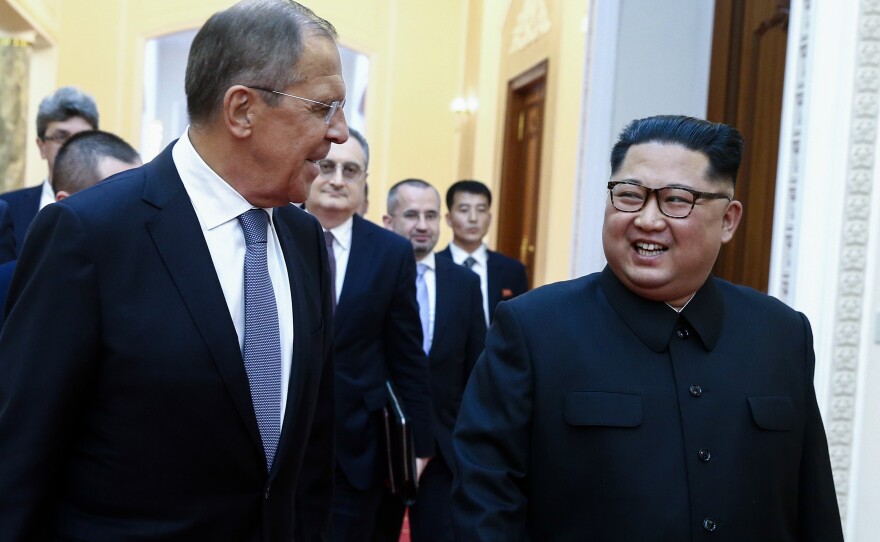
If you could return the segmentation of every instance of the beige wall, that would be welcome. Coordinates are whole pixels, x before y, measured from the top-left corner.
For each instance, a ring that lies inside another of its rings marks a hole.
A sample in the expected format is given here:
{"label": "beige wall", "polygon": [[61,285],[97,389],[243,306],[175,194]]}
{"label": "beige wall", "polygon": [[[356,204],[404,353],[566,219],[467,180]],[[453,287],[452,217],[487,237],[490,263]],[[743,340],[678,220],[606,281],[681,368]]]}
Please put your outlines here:
{"label": "beige wall", "polygon": [[[578,131],[583,67],[584,37],[580,27],[590,0],[453,0],[441,3],[425,0],[305,0],[306,4],[337,27],[342,43],[370,56],[371,68],[367,99],[367,134],[372,149],[370,219],[378,222],[385,209],[384,197],[391,184],[406,177],[421,177],[436,185],[442,194],[451,183],[465,176],[481,179],[498,191],[506,81],[546,58],[550,65],[542,168],[536,285],[569,277]],[[101,128],[117,133],[137,146],[140,135],[144,43],[149,38],[200,26],[212,13],[233,4],[228,0],[150,0],[0,0],[11,3],[45,33],[56,63],[54,77],[45,75],[31,90],[35,102],[58,86],[75,84],[94,96],[101,112]],[[537,41],[514,53],[509,53],[511,32],[525,5],[544,2],[552,26]],[[479,99],[480,111],[467,118],[456,118],[448,108],[455,96],[473,95]],[[29,185],[39,182],[46,168],[37,158],[28,160]],[[439,246],[445,246],[451,236],[444,226]],[[494,246],[494,231],[490,231],[489,244]]]}

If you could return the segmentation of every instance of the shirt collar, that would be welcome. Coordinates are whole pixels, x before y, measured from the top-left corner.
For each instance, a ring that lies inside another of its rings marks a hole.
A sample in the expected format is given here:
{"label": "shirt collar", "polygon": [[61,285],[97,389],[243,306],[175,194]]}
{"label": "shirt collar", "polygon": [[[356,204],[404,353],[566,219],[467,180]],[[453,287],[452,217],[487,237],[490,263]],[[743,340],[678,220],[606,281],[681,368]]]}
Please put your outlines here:
{"label": "shirt collar", "polygon": [[472,257],[481,265],[486,266],[488,258],[488,250],[485,244],[481,244],[473,253],[469,253],[457,245],[452,241],[449,246],[452,257],[454,262],[461,265],[468,256]]}
{"label": "shirt collar", "polygon": [[688,325],[698,336],[707,350],[711,351],[716,346],[721,334],[724,315],[724,304],[715,279],[710,277],[679,313],[662,302],[653,301],[640,297],[625,287],[607,265],[600,276],[600,286],[607,299],[617,313],[646,346],[656,352],[662,352],[667,349],[674,330],[682,325]]}
{"label": "shirt collar", "polygon": [[[175,164],[198,217],[203,223],[206,230],[211,230],[239,216],[254,207],[229,184],[207,165],[192,145],[187,129],[175,145],[172,151]],[[272,217],[271,209],[266,209],[271,221]]]}
{"label": "shirt collar", "polygon": [[429,270],[436,271],[435,253],[431,252],[426,255],[426,256],[419,260],[417,260],[417,263],[421,263],[425,265]]}
{"label": "shirt collar", "polygon": [[351,244],[353,225],[353,216],[342,223],[335,227],[329,230],[324,231],[329,231],[333,234],[334,238],[345,251],[349,250]]}

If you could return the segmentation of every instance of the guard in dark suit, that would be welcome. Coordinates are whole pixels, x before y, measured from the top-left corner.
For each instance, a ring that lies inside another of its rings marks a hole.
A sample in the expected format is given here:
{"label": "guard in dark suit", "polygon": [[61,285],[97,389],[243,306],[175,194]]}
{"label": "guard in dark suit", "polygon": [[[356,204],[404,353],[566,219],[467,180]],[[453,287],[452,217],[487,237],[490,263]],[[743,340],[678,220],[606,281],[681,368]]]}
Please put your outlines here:
{"label": "guard in dark suit", "polygon": [[72,136],[83,131],[98,129],[99,116],[96,104],[92,97],[73,87],[62,87],[53,94],[43,99],[39,105],[36,122],[37,136],[36,142],[42,158],[46,160],[48,169],[46,178],[41,185],[12,191],[0,195],[0,199],[9,203],[15,236],[16,256],[20,254],[27,231],[33,219],[39,210],[54,201],[53,175],[55,159],[62,145]]}
{"label": "guard in dark suit", "polygon": [[486,346],[467,387],[453,439],[457,463],[452,509],[460,541],[584,540],[695,541],[843,541],[826,439],[813,385],[814,356],[810,326],[805,316],[765,295],[709,276],[721,245],[732,239],[743,210],[732,194],[742,151],[741,134],[728,126],[685,117],[654,117],[631,122],[614,148],[602,240],[608,264],[603,272],[541,288],[499,306]]}
{"label": "guard in dark suit", "polygon": [[[209,18],[194,40],[187,69],[187,98],[192,124],[184,134],[153,161],[43,209],[33,224],[10,289],[8,319],[0,336],[0,534],[11,540],[319,541],[326,540],[333,475],[333,375],[330,280],[319,223],[287,202],[305,199],[318,160],[325,156],[330,144],[348,138],[343,115],[335,114],[346,93],[332,26],[298,4],[280,1],[240,3]],[[284,92],[329,104],[326,108],[241,85],[249,74],[263,71]]]}
{"label": "guard in dark suit", "polygon": [[318,218],[325,232],[338,298],[334,320],[336,373],[337,476],[333,506],[333,524],[336,540],[342,542],[367,541],[372,535],[387,470],[381,411],[387,400],[386,381],[391,380],[401,398],[405,412],[412,420],[416,455],[421,466],[434,454],[432,427],[431,396],[426,357],[422,349],[422,332],[415,292],[416,269],[411,246],[405,239],[356,215],[363,199],[368,165],[368,146],[362,135],[351,129],[351,136],[345,144],[332,145],[327,158],[319,163],[320,173],[313,183],[306,204],[307,210]]}
{"label": "guard in dark suit", "polygon": [[15,240],[12,220],[8,204],[4,201],[0,199],[0,263],[11,261],[16,258],[15,247]]}
{"label": "guard in dark suit", "polygon": [[483,242],[491,222],[491,192],[485,184],[474,180],[464,180],[454,183],[446,192],[446,202],[448,210],[446,221],[453,231],[453,241],[443,250],[437,253],[438,256],[452,259],[456,264],[463,265],[480,275],[484,307],[487,323],[491,323],[496,307],[500,301],[508,300],[527,291],[528,283],[525,266],[520,262],[500,253],[489,250]]}
{"label": "guard in dark suit", "polygon": [[[383,219],[385,226],[411,241],[420,276],[417,280],[417,296],[425,339],[423,347],[428,354],[434,411],[434,428],[437,450],[420,477],[417,501],[410,509],[411,538],[415,542],[434,541],[452,542],[451,491],[455,459],[452,450],[452,434],[465,386],[471,371],[484,345],[486,328],[478,275],[447,259],[435,257],[433,250],[439,236],[440,196],[434,187],[421,179],[407,179],[396,184],[389,190],[387,212]],[[399,539],[405,507],[399,498],[386,492],[380,516],[382,530],[373,541],[395,542]]]}

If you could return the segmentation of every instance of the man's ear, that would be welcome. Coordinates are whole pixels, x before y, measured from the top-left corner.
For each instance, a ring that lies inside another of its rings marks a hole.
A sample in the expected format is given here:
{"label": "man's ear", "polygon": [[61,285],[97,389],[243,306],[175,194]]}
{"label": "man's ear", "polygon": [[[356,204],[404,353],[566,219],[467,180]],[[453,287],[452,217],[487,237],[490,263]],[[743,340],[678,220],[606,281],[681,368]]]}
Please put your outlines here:
{"label": "man's ear", "polygon": [[382,219],[384,227],[389,230],[393,230],[391,222],[392,222],[392,218],[391,216],[386,214],[382,216]]}
{"label": "man's ear", "polygon": [[452,223],[451,217],[449,212],[448,211],[445,215],[445,220],[448,227],[452,228],[453,224]]}
{"label": "man's ear", "polygon": [[43,159],[47,159],[45,148],[45,144],[46,144],[43,140],[38,137],[37,137],[35,141],[39,149],[41,158]]}
{"label": "man's ear", "polygon": [[233,136],[240,139],[245,138],[250,136],[252,132],[254,123],[254,112],[257,107],[254,93],[247,87],[240,85],[234,85],[227,90],[224,96],[223,105],[223,117],[226,127]]}
{"label": "man's ear", "polygon": [[722,243],[727,243],[733,236],[741,220],[743,209],[742,205],[738,200],[734,200],[729,203],[722,219]]}
{"label": "man's ear", "polygon": [[63,190],[60,190],[56,192],[55,199],[56,202],[59,202],[71,195],[68,192]]}

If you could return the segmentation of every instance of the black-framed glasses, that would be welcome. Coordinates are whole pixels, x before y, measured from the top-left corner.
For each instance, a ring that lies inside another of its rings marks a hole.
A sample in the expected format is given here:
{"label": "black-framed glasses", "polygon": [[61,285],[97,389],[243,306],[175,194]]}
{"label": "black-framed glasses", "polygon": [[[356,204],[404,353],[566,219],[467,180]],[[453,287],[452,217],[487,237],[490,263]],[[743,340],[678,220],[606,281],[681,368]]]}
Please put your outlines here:
{"label": "black-framed glasses", "polygon": [[319,169],[320,175],[325,176],[333,176],[340,167],[341,169],[343,178],[350,181],[359,178],[363,172],[363,168],[358,164],[354,162],[337,162],[331,159],[322,159],[317,162]]}
{"label": "black-framed glasses", "polygon": [[255,86],[250,86],[244,85],[248,88],[272,93],[297,99],[322,106],[329,109],[329,110],[325,118],[325,124],[329,125],[331,120],[337,111],[343,108],[345,104],[345,98],[341,101],[334,101],[329,104],[311,99],[298,96],[263,87]]}
{"label": "black-framed glasses", "polygon": [[42,141],[47,142],[52,142],[60,144],[64,143],[74,135],[66,132],[60,132],[49,136],[45,136],[41,138]]}
{"label": "black-framed glasses", "polygon": [[688,218],[698,199],[725,199],[732,201],[731,195],[718,193],[703,192],[684,187],[672,186],[657,188],[650,188],[632,181],[609,181],[607,187],[610,193],[611,202],[615,209],[624,212],[632,213],[640,211],[645,205],[651,193],[655,194],[659,210],[666,216],[672,218]]}

